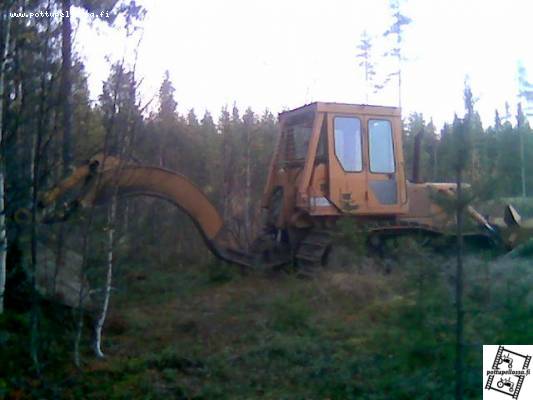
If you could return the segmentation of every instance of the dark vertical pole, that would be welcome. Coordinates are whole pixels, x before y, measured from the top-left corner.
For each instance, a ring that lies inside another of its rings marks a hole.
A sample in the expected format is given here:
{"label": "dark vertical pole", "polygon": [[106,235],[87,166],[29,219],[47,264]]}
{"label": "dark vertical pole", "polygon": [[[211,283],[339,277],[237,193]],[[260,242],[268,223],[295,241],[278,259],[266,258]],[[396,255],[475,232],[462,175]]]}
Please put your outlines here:
{"label": "dark vertical pole", "polygon": [[[458,165],[456,178],[457,187],[457,205],[456,209],[457,225],[456,229],[457,239],[457,245],[456,286],[456,360],[455,371],[456,375],[455,400],[463,400],[463,376],[464,356],[463,352],[464,348],[463,327],[464,318],[463,301],[463,213],[464,207],[462,189],[462,165]],[[461,152],[461,149],[456,150]]]}
{"label": "dark vertical pole", "polygon": [[72,125],[71,82],[71,49],[72,45],[71,41],[72,31],[70,16],[71,0],[62,0],[62,10],[63,14],[62,25],[62,54],[61,85],[61,100],[63,104],[62,122],[63,126],[63,147],[62,151],[63,163],[63,175],[66,176],[72,160]]}
{"label": "dark vertical pole", "polygon": [[[72,160],[72,122],[71,85],[71,50],[72,46],[71,39],[71,35],[72,31],[70,17],[71,0],[61,0],[61,4],[63,16],[61,24],[62,32],[62,60],[61,75],[60,98],[62,105],[62,128],[63,132],[62,151],[62,167],[61,174],[64,178],[68,175]],[[57,247],[56,262],[54,274],[54,279],[52,285],[54,292],[56,288],[56,279],[64,265],[65,252],[64,245],[65,228],[64,224],[60,224],[57,236]]]}
{"label": "dark vertical pole", "polygon": [[438,160],[438,142],[435,137],[433,140],[433,149],[432,147],[433,155],[433,163],[432,176],[432,180],[433,182],[437,182],[437,178]]}

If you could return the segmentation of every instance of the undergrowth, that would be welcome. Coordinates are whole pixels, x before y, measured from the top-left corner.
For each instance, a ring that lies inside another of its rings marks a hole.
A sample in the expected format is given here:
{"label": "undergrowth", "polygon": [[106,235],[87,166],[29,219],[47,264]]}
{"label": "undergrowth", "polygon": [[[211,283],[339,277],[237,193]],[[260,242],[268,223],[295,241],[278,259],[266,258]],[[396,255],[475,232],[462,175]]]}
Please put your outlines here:
{"label": "undergrowth", "polygon": [[[71,362],[72,327],[55,319],[56,312],[43,311],[42,344],[43,373],[39,378],[31,373],[27,352],[28,315],[6,313],[0,320],[1,371],[0,376],[0,394],[6,398],[125,399],[252,399],[440,399],[453,398],[454,335],[453,260],[411,249],[410,254],[399,252],[395,258],[396,266],[388,275],[379,270],[360,269],[357,265],[320,271],[311,279],[300,279],[290,274],[241,274],[231,270],[214,271],[216,264],[183,266],[177,270],[161,266],[139,279],[137,275],[122,277],[104,333],[105,360],[94,359],[89,348],[90,335],[85,338],[84,364],[81,370],[74,369]],[[466,346],[465,398],[481,398],[482,344],[504,343],[529,344],[533,338],[533,296],[531,292],[533,275],[527,259],[491,261],[479,254],[466,260],[465,318]]]}

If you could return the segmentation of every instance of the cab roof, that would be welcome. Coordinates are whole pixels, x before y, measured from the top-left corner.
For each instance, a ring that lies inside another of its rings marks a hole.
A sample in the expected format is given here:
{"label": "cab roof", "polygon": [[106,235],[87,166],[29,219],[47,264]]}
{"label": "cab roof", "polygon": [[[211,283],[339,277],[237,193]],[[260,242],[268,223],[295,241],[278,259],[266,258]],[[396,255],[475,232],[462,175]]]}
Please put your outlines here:
{"label": "cab roof", "polygon": [[284,119],[288,117],[310,113],[322,112],[360,115],[364,114],[369,115],[392,116],[401,116],[401,109],[398,107],[383,106],[360,104],[339,103],[331,102],[314,102],[297,108],[279,113],[279,119]]}

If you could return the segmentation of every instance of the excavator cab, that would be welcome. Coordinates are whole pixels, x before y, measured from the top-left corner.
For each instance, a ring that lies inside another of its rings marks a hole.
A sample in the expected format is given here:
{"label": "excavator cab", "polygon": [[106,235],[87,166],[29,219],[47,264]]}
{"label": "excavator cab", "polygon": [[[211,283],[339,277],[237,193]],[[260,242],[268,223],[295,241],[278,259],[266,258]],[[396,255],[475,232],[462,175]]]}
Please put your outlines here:
{"label": "excavator cab", "polygon": [[[304,213],[311,217],[348,215],[359,216],[394,216],[406,213],[408,209],[402,147],[400,108],[330,103],[313,103],[294,110],[281,113],[279,117],[280,125],[280,136],[272,161],[262,206],[270,210],[281,210],[276,220],[276,226],[286,227]],[[284,204],[273,204],[281,198]]]}

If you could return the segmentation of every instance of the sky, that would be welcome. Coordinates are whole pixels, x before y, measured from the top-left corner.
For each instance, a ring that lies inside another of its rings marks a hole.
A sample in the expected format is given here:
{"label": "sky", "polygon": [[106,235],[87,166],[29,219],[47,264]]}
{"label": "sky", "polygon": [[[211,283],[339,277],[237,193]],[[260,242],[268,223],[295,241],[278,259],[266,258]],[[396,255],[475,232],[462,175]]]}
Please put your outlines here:
{"label": "sky", "polygon": [[[200,118],[207,109],[217,118],[222,107],[237,105],[242,112],[247,106],[260,114],[266,109],[275,113],[315,101],[366,103],[364,73],[358,64],[356,47],[365,28],[374,38],[376,70],[383,77],[395,66],[381,57],[389,45],[381,36],[392,22],[387,0],[224,0],[139,0],[148,11],[140,31],[128,38],[123,30],[110,28],[99,22],[89,24],[87,15],[76,11],[75,49],[86,63],[92,97],[96,99],[109,72],[110,62],[124,59],[129,66],[135,65],[143,101],[156,109],[158,90],[167,69],[174,86],[179,113],[185,113],[193,107]],[[401,11],[413,20],[404,33],[402,75],[402,113],[404,117],[413,111],[422,112],[427,121],[432,117],[438,128],[455,114],[463,115],[463,87],[467,75],[477,101],[476,106],[485,125],[492,124],[496,107],[504,114],[504,101],[510,101],[513,114],[517,98],[517,63],[520,59],[528,71],[533,71],[533,50],[531,42],[531,19],[533,15],[533,0],[404,0]],[[398,106],[398,87],[392,84],[380,93],[369,93],[369,104]]]}

